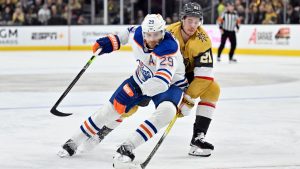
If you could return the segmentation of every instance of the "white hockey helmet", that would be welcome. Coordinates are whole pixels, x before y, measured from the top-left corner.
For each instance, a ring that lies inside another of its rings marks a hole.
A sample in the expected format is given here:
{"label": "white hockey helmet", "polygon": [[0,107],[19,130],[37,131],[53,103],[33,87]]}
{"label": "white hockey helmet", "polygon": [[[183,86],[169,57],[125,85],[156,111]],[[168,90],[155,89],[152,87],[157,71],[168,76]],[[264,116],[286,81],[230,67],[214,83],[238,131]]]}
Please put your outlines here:
{"label": "white hockey helmet", "polygon": [[141,25],[142,26],[142,30],[144,38],[145,38],[145,33],[148,32],[161,32],[162,34],[162,38],[164,37],[165,33],[165,27],[166,23],[162,16],[159,14],[147,14],[147,15],[144,19]]}

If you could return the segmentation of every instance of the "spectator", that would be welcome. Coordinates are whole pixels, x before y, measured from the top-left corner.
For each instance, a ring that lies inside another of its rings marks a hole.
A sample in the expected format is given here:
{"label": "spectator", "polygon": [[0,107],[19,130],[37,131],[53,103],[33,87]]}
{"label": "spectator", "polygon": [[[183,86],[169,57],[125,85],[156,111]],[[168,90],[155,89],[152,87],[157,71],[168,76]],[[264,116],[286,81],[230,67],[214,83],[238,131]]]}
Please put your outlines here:
{"label": "spectator", "polygon": [[250,10],[249,17],[249,22],[247,23],[252,24],[259,24],[260,23],[259,20],[259,14],[258,9],[256,5],[253,5]]}
{"label": "spectator", "polygon": [[119,9],[118,5],[115,0],[109,0],[108,3],[108,14],[109,24],[117,24],[119,23],[119,19],[118,15],[119,13]]}
{"label": "spectator", "polygon": [[71,0],[70,4],[70,8],[72,11],[75,10],[81,10],[81,4],[77,1],[79,0]]}
{"label": "spectator", "polygon": [[169,25],[173,23],[171,18],[170,17],[166,17],[166,24]]}
{"label": "spectator", "polygon": [[136,24],[141,24],[144,18],[144,14],[142,10],[138,10],[137,14],[137,18],[136,22],[137,20]]}
{"label": "spectator", "polygon": [[179,21],[179,15],[177,13],[173,13],[172,17],[172,21],[175,22]]}
{"label": "spectator", "polygon": [[48,7],[52,7],[50,6],[55,5],[56,1],[55,3],[55,0],[54,1],[52,0],[45,0],[45,4],[46,3]]}
{"label": "spectator", "polygon": [[21,8],[19,7],[18,6],[15,10],[14,15],[13,13],[12,21],[14,25],[23,25],[25,21],[25,17],[23,12]]}
{"label": "spectator", "polygon": [[239,18],[241,23],[245,23],[245,15],[246,17],[245,9],[240,0],[236,0],[235,4],[235,8],[237,12],[237,13],[240,18]]}
{"label": "spectator", "polygon": [[67,24],[67,20],[62,17],[62,16],[57,13],[57,9],[56,5],[52,5],[51,8],[51,16],[49,20],[48,19],[48,24],[51,25],[65,25]]}
{"label": "spectator", "polygon": [[66,4],[66,6],[64,6],[64,8],[62,12],[62,17],[67,20],[68,25],[69,23],[69,17],[70,19],[69,14],[69,8]]}
{"label": "spectator", "polygon": [[35,6],[33,5],[31,5],[28,10],[26,14],[25,15],[25,23],[23,24],[28,25],[40,25],[40,21],[39,23],[38,18],[36,11],[35,10]]}
{"label": "spectator", "polygon": [[225,10],[225,6],[223,2],[223,0],[219,0],[219,2],[217,6],[217,7],[218,18],[221,17],[222,14]]}
{"label": "spectator", "polygon": [[35,0],[35,5],[33,6],[35,6],[34,11],[35,13],[39,13],[37,12],[43,7],[42,0]]}
{"label": "spectator", "polygon": [[77,23],[77,25],[84,25],[88,24],[88,23],[84,16],[82,15],[81,14],[78,18]]}
{"label": "spectator", "polygon": [[277,14],[275,13],[273,8],[271,4],[267,4],[266,7],[266,12],[265,17],[262,23],[265,24],[276,24],[277,22]]}
{"label": "spectator", "polygon": [[49,20],[51,16],[50,11],[48,8],[47,4],[45,4],[44,3],[43,8],[41,8],[38,12],[38,19],[40,23],[41,21],[41,24],[46,25],[47,25],[48,21]]}
{"label": "spectator", "polygon": [[56,4],[57,12],[60,16],[62,13],[63,13],[65,5],[67,5],[62,1],[64,0],[57,0]]}
{"label": "spectator", "polygon": [[[291,9],[290,13],[291,13],[289,17],[288,15],[290,22],[290,24],[299,24],[300,22],[300,8],[299,6],[294,8],[292,6]],[[289,14],[289,11],[288,12]]]}
{"label": "spectator", "polygon": [[266,14],[265,9],[265,5],[266,4],[262,3],[259,5],[258,18],[258,24],[261,24],[265,17],[265,12]]}
{"label": "spectator", "polygon": [[5,0],[5,1],[6,2],[1,5],[2,7],[1,6],[2,12],[5,8],[6,7],[8,6],[11,10],[11,15],[12,15],[15,8],[16,1],[13,2],[12,0]]}
{"label": "spectator", "polygon": [[81,11],[82,7],[78,0],[71,0],[70,4],[71,16],[71,24],[77,24],[77,21],[80,14],[81,16]]}
{"label": "spectator", "polygon": [[6,25],[11,25],[12,23],[12,19],[11,8],[8,6],[6,6],[3,14],[2,15],[3,24]]}

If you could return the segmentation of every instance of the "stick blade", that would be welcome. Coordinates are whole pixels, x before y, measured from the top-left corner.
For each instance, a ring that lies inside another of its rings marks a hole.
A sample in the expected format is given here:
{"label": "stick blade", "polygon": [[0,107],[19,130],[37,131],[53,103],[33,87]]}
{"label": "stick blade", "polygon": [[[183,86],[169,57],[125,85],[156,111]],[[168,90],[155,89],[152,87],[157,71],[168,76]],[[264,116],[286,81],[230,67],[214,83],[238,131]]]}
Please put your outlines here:
{"label": "stick blade", "polygon": [[53,115],[61,117],[64,117],[72,115],[72,113],[64,113],[59,111],[54,108],[53,107],[50,111]]}

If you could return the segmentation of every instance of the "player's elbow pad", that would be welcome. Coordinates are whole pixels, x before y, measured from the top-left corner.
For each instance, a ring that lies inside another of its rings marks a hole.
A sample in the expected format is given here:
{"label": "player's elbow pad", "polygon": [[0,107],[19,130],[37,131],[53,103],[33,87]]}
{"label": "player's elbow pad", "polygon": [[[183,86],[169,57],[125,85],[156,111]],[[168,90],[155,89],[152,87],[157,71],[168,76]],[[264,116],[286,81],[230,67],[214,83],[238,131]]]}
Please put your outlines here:
{"label": "player's elbow pad", "polygon": [[100,55],[104,53],[109,53],[116,50],[120,49],[120,41],[118,36],[117,35],[113,35],[111,34],[105,37],[100,38],[96,41],[99,45],[99,48],[102,48],[101,52],[98,54]]}
{"label": "player's elbow pad", "polygon": [[150,79],[146,82],[141,85],[141,88],[143,95],[146,95],[151,97],[164,92],[168,90],[169,86],[164,82],[159,79],[155,78],[152,78]]}

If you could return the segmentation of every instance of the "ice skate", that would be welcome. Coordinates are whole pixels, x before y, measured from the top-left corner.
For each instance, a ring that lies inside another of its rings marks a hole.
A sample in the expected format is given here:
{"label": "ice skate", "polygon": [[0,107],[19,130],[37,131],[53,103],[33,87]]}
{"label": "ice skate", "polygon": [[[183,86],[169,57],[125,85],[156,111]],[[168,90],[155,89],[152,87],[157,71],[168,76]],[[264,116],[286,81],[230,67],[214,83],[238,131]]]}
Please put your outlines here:
{"label": "ice skate", "polygon": [[237,63],[237,59],[231,59],[230,58],[229,63]]}
{"label": "ice skate", "polygon": [[118,148],[116,153],[113,158],[113,167],[117,169],[135,169],[139,167],[140,166],[132,162],[134,161],[135,156],[132,151],[133,150],[133,146],[127,144],[123,144]]}
{"label": "ice skate", "polygon": [[199,156],[206,157],[210,156],[212,151],[214,150],[214,146],[211,144],[205,141],[204,136],[205,138],[204,133],[201,133],[196,136],[193,136],[192,140],[190,144],[191,148],[190,147],[189,155],[195,156]]}
{"label": "ice skate", "polygon": [[69,139],[62,147],[62,151],[61,149],[57,154],[58,156],[62,158],[67,157],[73,156],[76,152],[77,148],[77,146],[73,140]]}

